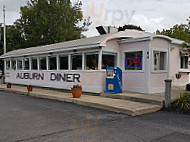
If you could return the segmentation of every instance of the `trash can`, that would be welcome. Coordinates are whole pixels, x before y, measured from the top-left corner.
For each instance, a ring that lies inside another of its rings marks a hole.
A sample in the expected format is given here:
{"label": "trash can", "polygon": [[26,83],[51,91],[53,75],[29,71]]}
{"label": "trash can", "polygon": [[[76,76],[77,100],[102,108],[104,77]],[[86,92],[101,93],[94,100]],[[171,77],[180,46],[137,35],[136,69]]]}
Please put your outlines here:
{"label": "trash can", "polygon": [[190,83],[186,85],[186,91],[190,91]]}

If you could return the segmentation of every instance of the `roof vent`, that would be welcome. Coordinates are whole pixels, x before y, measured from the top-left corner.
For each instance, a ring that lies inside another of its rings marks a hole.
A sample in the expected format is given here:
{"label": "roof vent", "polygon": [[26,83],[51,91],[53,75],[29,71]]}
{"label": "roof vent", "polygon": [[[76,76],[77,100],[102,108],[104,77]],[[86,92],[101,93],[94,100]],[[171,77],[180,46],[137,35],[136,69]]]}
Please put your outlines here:
{"label": "roof vent", "polygon": [[118,32],[118,28],[109,26],[98,26],[100,27],[96,27],[96,28],[98,31],[100,35],[107,34],[114,33]]}

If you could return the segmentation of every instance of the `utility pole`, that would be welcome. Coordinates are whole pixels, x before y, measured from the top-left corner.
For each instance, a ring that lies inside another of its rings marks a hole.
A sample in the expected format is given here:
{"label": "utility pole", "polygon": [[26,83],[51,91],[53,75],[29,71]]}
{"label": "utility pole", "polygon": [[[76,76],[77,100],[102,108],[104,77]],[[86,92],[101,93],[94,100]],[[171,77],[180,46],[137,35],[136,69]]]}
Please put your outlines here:
{"label": "utility pole", "polygon": [[3,6],[3,10],[4,24],[4,55],[6,52],[6,29],[5,16],[5,5]]}

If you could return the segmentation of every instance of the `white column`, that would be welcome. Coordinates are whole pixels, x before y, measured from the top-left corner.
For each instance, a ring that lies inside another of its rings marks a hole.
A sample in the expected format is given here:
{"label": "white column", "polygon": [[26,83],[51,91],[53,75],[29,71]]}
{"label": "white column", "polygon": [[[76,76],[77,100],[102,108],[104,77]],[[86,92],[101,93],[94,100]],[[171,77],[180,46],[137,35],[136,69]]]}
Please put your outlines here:
{"label": "white column", "polygon": [[4,60],[4,74],[6,70],[6,60]]}
{"label": "white column", "polygon": [[71,54],[69,54],[68,57],[68,70],[71,70],[72,63],[71,62]]}
{"label": "white column", "polygon": [[57,70],[60,70],[60,66],[59,55],[56,55],[57,66]]}
{"label": "white column", "polygon": [[49,58],[50,57],[46,56],[46,69],[49,70],[50,69],[49,66]]}
{"label": "white column", "polygon": [[17,59],[15,59],[16,63],[16,70],[18,70],[18,68],[17,65],[18,67]]}
{"label": "white column", "polygon": [[98,67],[99,72],[102,68],[102,49],[101,51],[100,49],[99,54]]}
{"label": "white column", "polygon": [[41,58],[37,57],[37,69],[39,72],[40,68],[40,59]]}
{"label": "white column", "polygon": [[32,66],[31,57],[29,57],[29,70],[32,70]]}
{"label": "white column", "polygon": [[10,59],[10,69],[8,70],[12,70],[12,59]]}
{"label": "white column", "polygon": [[85,55],[83,51],[82,56],[82,69],[84,72],[85,66]]}
{"label": "white column", "polygon": [[22,70],[24,70],[24,59],[22,57],[21,61],[22,59]]}

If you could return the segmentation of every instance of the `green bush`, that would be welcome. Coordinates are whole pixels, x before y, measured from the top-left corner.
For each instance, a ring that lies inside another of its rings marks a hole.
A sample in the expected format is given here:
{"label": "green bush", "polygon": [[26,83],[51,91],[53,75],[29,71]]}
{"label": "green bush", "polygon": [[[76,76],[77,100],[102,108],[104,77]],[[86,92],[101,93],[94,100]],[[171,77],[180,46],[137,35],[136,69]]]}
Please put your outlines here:
{"label": "green bush", "polygon": [[178,111],[190,112],[190,93],[188,92],[184,92],[186,93],[182,93],[179,98],[174,101],[171,106],[172,106],[172,108],[176,109]]}

